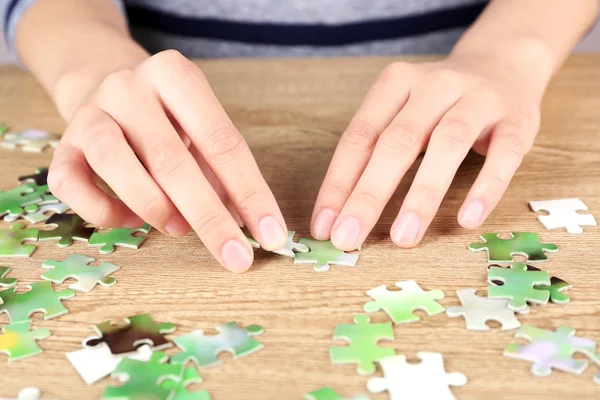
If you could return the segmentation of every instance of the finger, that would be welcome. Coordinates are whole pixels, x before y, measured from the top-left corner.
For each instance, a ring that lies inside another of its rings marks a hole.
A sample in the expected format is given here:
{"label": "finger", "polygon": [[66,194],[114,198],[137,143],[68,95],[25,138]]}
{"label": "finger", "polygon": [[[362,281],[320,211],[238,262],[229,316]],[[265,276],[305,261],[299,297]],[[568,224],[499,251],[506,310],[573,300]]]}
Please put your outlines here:
{"label": "finger", "polygon": [[500,119],[502,115],[501,107],[493,96],[479,92],[472,92],[460,100],[455,106],[446,113],[434,130],[431,137],[424,157],[391,231],[392,240],[400,247],[411,247],[416,245],[421,239],[436,213],[458,169],[477,137]]}
{"label": "finger", "polygon": [[145,66],[145,72],[152,76],[152,82],[162,101],[181,126],[221,182],[231,200],[252,233],[266,250],[272,250],[282,247],[287,240],[287,230],[282,214],[272,193],[264,179],[244,139],[233,125],[212,91],[208,82],[199,69],[191,62],[176,52],[163,52]]}
{"label": "finger", "polygon": [[461,81],[452,80],[453,76],[440,75],[415,85],[405,106],[384,131],[378,141],[370,161],[335,223],[332,234],[332,240],[335,246],[343,250],[356,249],[360,246],[377,221],[383,209],[396,189],[400,181],[421,151],[429,135],[445,113],[453,106],[463,93]]}
{"label": "finger", "polygon": [[97,101],[115,120],[124,131],[132,147],[152,177],[197,233],[208,249],[222,265],[234,272],[243,272],[251,266],[253,258],[253,251],[242,232],[202,173],[198,165],[180,138],[167,117],[159,100],[149,86],[135,75],[126,73],[114,76],[104,85]]}
{"label": "finger", "polygon": [[363,102],[342,136],[329,166],[327,173],[316,200],[311,221],[311,235],[318,240],[328,240],[331,234],[331,230],[336,219],[359,179],[370,158],[376,142],[380,134],[389,124],[406,102],[410,91],[410,85],[415,74],[414,69],[406,64],[392,63],[385,69],[369,90]]}
{"label": "finger", "polygon": [[482,224],[498,203],[506,190],[511,180],[521,163],[525,154],[531,149],[537,128],[535,125],[518,118],[509,118],[496,125],[491,135],[490,144],[485,162],[477,178],[465,200],[458,214],[458,221],[464,228],[474,228]]}
{"label": "finger", "polygon": [[95,172],[115,193],[129,208],[145,221],[163,232],[179,237],[184,236],[189,232],[189,226],[175,207],[154,181],[139,160],[126,140],[120,127],[113,118],[97,107],[85,107],[80,109],[73,124],[73,129],[77,130],[77,135],[84,138],[82,150],[90,166]]}

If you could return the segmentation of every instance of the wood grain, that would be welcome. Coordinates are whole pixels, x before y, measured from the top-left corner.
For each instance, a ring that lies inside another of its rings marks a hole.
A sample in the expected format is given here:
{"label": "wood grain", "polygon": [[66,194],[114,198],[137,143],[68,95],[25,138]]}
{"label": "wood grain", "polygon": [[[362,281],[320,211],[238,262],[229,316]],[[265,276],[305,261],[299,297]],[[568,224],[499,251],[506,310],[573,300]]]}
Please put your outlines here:
{"label": "wood grain", "polygon": [[[225,354],[223,365],[202,371],[205,382],[199,386],[211,392],[213,399],[299,399],[305,393],[327,385],[346,395],[366,392],[367,377],[357,376],[354,365],[331,366],[328,354],[330,346],[344,344],[331,340],[335,323],[350,323],[368,299],[364,291],[376,286],[414,278],[426,289],[440,288],[446,293],[445,306],[457,305],[455,290],[470,287],[486,289],[486,254],[469,252],[466,246],[484,232],[538,231],[543,241],[559,244],[560,249],[542,268],[574,284],[569,305],[538,307],[521,322],[549,329],[570,324],[582,336],[600,341],[599,258],[600,235],[597,228],[588,228],[579,236],[559,231],[547,232],[528,208],[527,201],[579,196],[599,219],[600,206],[600,56],[573,56],[552,82],[543,105],[543,123],[536,145],[523,163],[501,203],[481,229],[468,232],[457,225],[456,214],[484,159],[472,154],[464,162],[438,214],[420,246],[411,250],[399,250],[390,241],[387,233],[416,170],[412,168],[364,246],[356,268],[333,267],[328,273],[316,273],[308,266],[294,266],[292,260],[257,250],[255,266],[245,275],[228,274],[212,258],[194,234],[178,240],[153,232],[140,250],[119,249],[111,255],[103,256],[82,242],[63,250],[51,242],[40,243],[31,259],[0,259],[23,284],[39,280],[42,260],[63,258],[70,253],[86,254],[121,266],[115,287],[97,289],[64,302],[71,312],[57,319],[45,321],[35,314],[34,326],[51,328],[53,335],[42,343],[44,354],[25,360],[3,365],[0,375],[0,396],[14,396],[22,386],[37,385],[47,398],[70,399],[98,398],[106,385],[118,383],[110,378],[88,388],[64,357],[66,352],[78,349],[95,324],[107,319],[118,321],[129,315],[148,312],[158,321],[176,322],[179,334],[233,320],[264,325],[264,351],[238,361]],[[316,195],[337,142],[373,79],[391,59],[376,58],[309,60],[199,61],[231,118],[245,136],[292,229],[301,237],[309,235],[309,220]],[[439,316],[423,318],[422,322],[395,327],[396,340],[388,345],[414,359],[416,351],[439,351],[445,355],[447,371],[462,371],[469,379],[467,386],[453,390],[459,399],[591,399],[600,397],[600,386],[591,382],[597,367],[590,367],[581,377],[557,372],[546,378],[536,378],[529,373],[530,363],[504,358],[501,350],[513,340],[514,332],[466,332],[463,320]],[[0,68],[0,118],[16,129],[35,127],[59,132],[65,127],[46,95],[31,77],[13,67]],[[50,162],[50,151],[40,155],[0,150],[0,189],[15,187],[16,178]],[[381,311],[371,316],[376,323],[388,320]]]}

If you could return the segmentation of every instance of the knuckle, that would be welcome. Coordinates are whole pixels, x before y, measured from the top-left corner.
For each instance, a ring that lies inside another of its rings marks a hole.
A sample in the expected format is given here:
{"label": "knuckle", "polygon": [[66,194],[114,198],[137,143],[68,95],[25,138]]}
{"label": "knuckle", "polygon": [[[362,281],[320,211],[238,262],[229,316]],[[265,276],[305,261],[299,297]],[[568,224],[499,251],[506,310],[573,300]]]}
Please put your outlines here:
{"label": "knuckle", "polygon": [[184,71],[188,68],[194,68],[197,73],[197,69],[193,63],[190,62],[183,54],[178,51],[173,49],[169,49],[158,53],[150,58],[144,66],[150,74],[151,76],[164,75],[168,70],[171,73],[189,75]]}
{"label": "knuckle", "polygon": [[511,133],[502,135],[501,141],[501,146],[504,151],[515,156],[517,158],[523,158],[531,149],[533,145],[533,142],[529,140],[524,140],[522,136],[517,134]]}
{"label": "knuckle", "polygon": [[104,164],[109,163],[118,157],[120,151],[115,144],[113,132],[109,127],[100,125],[90,130],[86,138],[83,148],[85,156],[91,163],[98,164],[102,163]]}
{"label": "knuckle", "polygon": [[154,196],[145,203],[142,208],[139,214],[144,220],[148,222],[153,226],[158,228],[162,228],[170,218],[170,208],[166,201],[162,198],[158,196]]}
{"label": "knuckle", "polygon": [[205,233],[211,232],[215,232],[224,224],[225,220],[223,213],[219,212],[216,210],[212,210],[195,217],[190,221],[192,225],[196,231],[201,236]]}
{"label": "knuckle", "polygon": [[118,93],[125,89],[133,87],[134,77],[134,72],[129,69],[124,69],[117,71],[111,73],[104,78],[100,87],[100,91],[107,94],[114,93]]}
{"label": "knuckle", "polygon": [[473,130],[471,125],[465,118],[457,116],[453,116],[442,119],[438,128],[440,137],[443,141],[451,146],[462,147],[466,146],[469,142],[471,138]]}
{"label": "knuckle", "polygon": [[253,205],[256,206],[262,204],[266,204],[267,200],[264,195],[255,188],[252,187],[238,195],[233,196],[234,201],[241,212],[247,211],[251,209]]}
{"label": "knuckle", "polygon": [[356,121],[348,130],[344,136],[344,145],[348,148],[355,151],[362,152],[372,151],[379,136],[378,130],[371,124],[365,121]]}
{"label": "knuckle", "polygon": [[351,189],[340,179],[336,177],[327,180],[327,192],[334,192],[338,193],[340,197],[344,199],[348,199],[351,193]]}
{"label": "knuckle", "polygon": [[371,187],[358,191],[358,197],[359,201],[363,202],[370,205],[374,207],[381,207],[382,203],[385,203],[385,199],[384,196],[379,189]]}
{"label": "knuckle", "polygon": [[380,81],[385,82],[395,81],[400,77],[404,76],[406,73],[412,66],[408,63],[400,61],[396,61],[389,64],[384,68],[380,74],[379,79]]}
{"label": "knuckle", "polygon": [[245,149],[245,142],[243,138],[232,125],[223,125],[211,130],[207,136],[205,146],[205,150],[208,157],[217,158],[234,158],[242,153]]}
{"label": "knuckle", "polygon": [[421,201],[431,202],[438,198],[440,194],[438,189],[430,185],[423,182],[415,182],[413,185],[413,189],[417,194],[417,198]]}
{"label": "knuckle", "polygon": [[147,167],[153,176],[158,179],[164,180],[169,179],[170,176],[181,168],[185,162],[185,155],[178,143],[159,141],[151,146],[148,151],[147,158]]}
{"label": "knuckle", "polygon": [[429,79],[439,85],[443,85],[444,86],[461,84],[464,82],[464,78],[463,74],[453,69],[449,68],[438,68],[430,71],[429,75]]}
{"label": "knuckle", "polygon": [[394,121],[387,129],[387,134],[382,134],[379,143],[397,153],[404,154],[412,154],[420,151],[422,144],[422,139],[418,129],[415,124],[409,121]]}

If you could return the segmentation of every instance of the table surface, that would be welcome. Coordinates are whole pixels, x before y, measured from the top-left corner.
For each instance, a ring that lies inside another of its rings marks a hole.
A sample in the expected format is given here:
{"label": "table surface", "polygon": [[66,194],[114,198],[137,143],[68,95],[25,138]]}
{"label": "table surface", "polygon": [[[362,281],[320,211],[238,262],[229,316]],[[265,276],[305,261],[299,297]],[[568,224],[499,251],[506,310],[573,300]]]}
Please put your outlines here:
{"label": "table surface", "polygon": [[[29,259],[5,259],[0,262],[13,268],[10,275],[19,279],[21,291],[26,283],[40,280],[43,260],[64,258],[71,253],[85,254],[121,266],[115,287],[99,287],[64,302],[70,313],[47,322],[35,313],[34,326],[51,328],[52,336],[38,343],[45,351],[38,356],[4,365],[0,378],[1,395],[15,396],[24,385],[41,387],[45,398],[68,399],[98,398],[107,385],[119,384],[110,377],[88,388],[65,358],[65,353],[79,349],[83,339],[93,334],[92,325],[110,319],[118,322],[128,316],[149,312],[156,321],[174,321],[179,335],[230,321],[264,326],[266,332],[258,338],[266,345],[259,353],[237,360],[224,353],[222,365],[200,371],[205,381],[197,387],[209,390],[214,399],[301,399],[303,394],[327,385],[347,396],[366,392],[367,376],[357,376],[354,364],[332,365],[329,359],[329,347],[345,344],[331,339],[336,323],[351,323],[369,299],[364,292],[376,286],[414,279],[426,290],[442,289],[447,297],[440,303],[446,307],[457,305],[456,290],[470,287],[486,290],[486,253],[471,253],[466,246],[484,232],[538,231],[543,241],[557,244],[561,251],[551,255],[542,268],[574,285],[569,304],[538,307],[519,319],[524,323],[547,329],[569,324],[581,336],[600,341],[599,256],[600,237],[598,228],[586,228],[582,235],[570,235],[563,231],[546,231],[528,207],[528,200],[580,197],[598,219],[600,214],[600,55],[573,56],[552,82],[543,104],[543,123],[535,146],[523,163],[500,204],[481,229],[466,231],[456,223],[456,214],[484,159],[476,155],[468,155],[421,245],[411,250],[396,249],[387,234],[416,170],[411,169],[364,246],[356,268],[334,267],[327,273],[317,273],[309,266],[294,266],[292,259],[257,250],[254,268],[238,276],[221,268],[193,233],[182,239],[169,238],[153,231],[139,250],[119,249],[111,255],[98,255],[98,250],[78,241],[65,250],[50,242],[38,243],[35,253]],[[360,59],[226,60],[199,62],[236,126],[244,134],[287,219],[288,226],[300,237],[309,236],[309,220],[316,195],[336,144],[372,80],[391,59],[367,58]],[[529,371],[530,363],[501,356],[505,346],[514,341],[514,331],[502,332],[496,324],[491,332],[466,331],[463,318],[451,319],[443,314],[431,317],[422,314],[421,322],[394,327],[396,340],[384,344],[416,361],[417,351],[436,351],[444,354],[447,371],[460,371],[468,377],[468,385],[453,390],[459,399],[591,399],[600,397],[600,386],[591,381],[598,368],[592,365],[580,376],[554,371],[550,377],[534,377]],[[0,119],[15,129],[33,127],[59,132],[65,127],[46,94],[29,75],[11,67],[0,68]],[[49,164],[52,153],[35,154],[0,149],[0,189],[14,188],[17,177]],[[372,322],[389,321],[383,312],[371,314]],[[0,323],[8,322],[6,315],[1,316]],[[388,398],[385,393],[372,398]]]}

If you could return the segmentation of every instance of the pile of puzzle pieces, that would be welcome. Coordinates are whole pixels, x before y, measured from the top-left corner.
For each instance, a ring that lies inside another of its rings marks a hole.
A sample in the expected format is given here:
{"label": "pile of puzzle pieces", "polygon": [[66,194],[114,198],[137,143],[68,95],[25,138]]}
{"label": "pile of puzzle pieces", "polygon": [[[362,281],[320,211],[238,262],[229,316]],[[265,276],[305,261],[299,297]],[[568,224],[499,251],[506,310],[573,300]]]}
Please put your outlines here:
{"label": "pile of puzzle pieces", "polygon": [[59,142],[59,136],[46,131],[35,129],[29,129],[19,132],[14,132],[10,130],[8,126],[0,122],[0,146],[3,148],[13,150],[21,147],[23,151],[30,152],[41,153],[46,147],[56,148]]}

